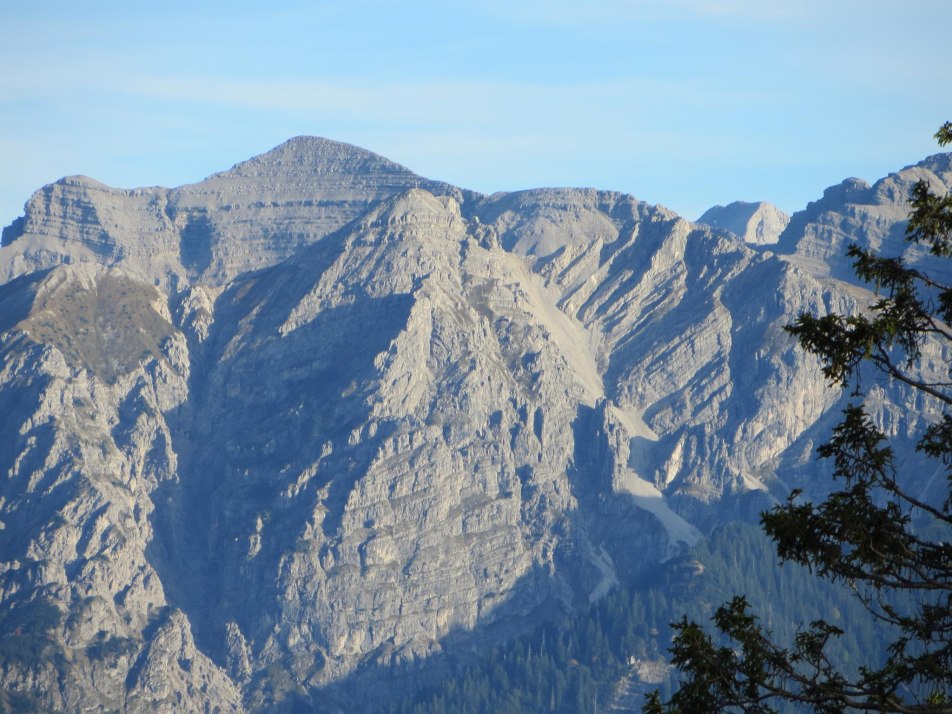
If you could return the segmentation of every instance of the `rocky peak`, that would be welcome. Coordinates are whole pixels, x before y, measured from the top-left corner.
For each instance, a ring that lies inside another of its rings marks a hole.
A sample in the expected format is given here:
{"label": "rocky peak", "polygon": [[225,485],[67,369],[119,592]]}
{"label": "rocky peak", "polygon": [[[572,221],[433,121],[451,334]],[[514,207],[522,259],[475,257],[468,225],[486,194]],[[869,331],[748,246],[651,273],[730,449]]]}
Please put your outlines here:
{"label": "rocky peak", "polygon": [[[781,330],[799,311],[855,311],[873,296],[828,277],[846,241],[900,240],[908,188],[919,178],[950,186],[949,160],[935,157],[872,186],[848,181],[802,212],[786,230],[790,251],[756,250],[734,237],[618,193],[581,189],[544,189],[483,197],[423,178],[371,152],[323,139],[302,136],[199,183],[177,189],[114,190],[83,178],[67,178],[37,192],[18,238],[0,251],[0,614],[0,644],[21,657],[0,659],[0,689],[34,697],[33,710],[285,711],[341,694],[339,712],[369,711],[398,693],[389,674],[411,666],[417,684],[445,664],[640,577],[695,542],[701,532],[802,487],[807,495],[827,484],[811,452],[841,405],[812,360]],[[930,409],[888,384],[870,410],[894,434],[912,433]],[[766,204],[731,204],[746,236],[751,219],[772,215]],[[926,344],[930,364],[944,370],[950,355]],[[912,446],[902,452],[917,474]]]}
{"label": "rocky peak", "polygon": [[749,243],[759,245],[776,243],[779,237],[790,221],[790,216],[768,202],[749,202],[737,201],[725,206],[717,205],[707,210],[697,221],[699,223],[728,230]]}
{"label": "rocky peak", "polygon": [[443,182],[428,180],[381,156],[348,144],[304,135],[195,184],[175,188],[115,189],[85,177],[66,177],[37,191],[26,205],[25,215],[3,231],[3,245],[8,248],[0,256],[0,279],[9,280],[26,273],[66,263],[91,262],[120,267],[139,278],[177,291],[192,283],[222,285],[243,272],[270,266],[337,230],[376,205],[415,188],[462,202],[470,194]]}
{"label": "rocky peak", "polygon": [[359,185],[373,187],[385,183],[389,185],[406,187],[437,183],[421,177],[404,167],[377,154],[346,143],[313,136],[297,136],[266,152],[236,165],[230,170],[213,175],[210,179],[220,178],[229,180],[278,178],[315,181],[320,180],[322,184]]}
{"label": "rocky peak", "polygon": [[651,206],[629,195],[591,189],[561,188],[547,188],[496,194],[480,201],[475,214],[482,223],[493,226],[503,247],[530,260],[546,258],[560,251],[587,251],[597,245],[611,244],[616,241],[621,233],[629,232],[639,223],[672,222],[678,219],[677,215],[660,206]]}
{"label": "rocky peak", "polygon": [[871,185],[862,179],[850,178],[825,190],[821,198],[808,204],[804,210],[795,213],[778,241],[777,250],[812,272],[848,281],[855,281],[850,259],[845,256],[849,243],[891,256],[901,256],[911,265],[929,258],[926,250],[905,240],[906,219],[911,207],[909,202],[913,186],[920,180],[928,181],[933,192],[947,193],[952,185],[952,154],[938,154],[881,179]]}

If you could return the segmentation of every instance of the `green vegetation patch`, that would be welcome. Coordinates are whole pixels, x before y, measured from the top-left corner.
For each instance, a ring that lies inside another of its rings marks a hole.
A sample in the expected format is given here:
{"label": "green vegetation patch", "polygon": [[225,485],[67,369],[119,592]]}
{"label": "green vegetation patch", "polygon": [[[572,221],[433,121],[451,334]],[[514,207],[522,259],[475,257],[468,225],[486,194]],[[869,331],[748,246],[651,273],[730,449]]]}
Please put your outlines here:
{"label": "green vegetation patch", "polygon": [[639,711],[646,694],[658,688],[666,698],[677,684],[678,673],[665,663],[674,632],[670,625],[684,614],[705,620],[725,597],[738,593],[745,594],[780,641],[791,643],[804,624],[824,615],[851,627],[848,635],[831,649],[831,656],[848,671],[852,668],[851,655],[861,651],[876,661],[886,656],[884,629],[870,622],[862,605],[850,593],[812,576],[807,569],[790,563],[779,567],[768,539],[755,525],[736,523],[717,530],[689,555],[670,562],[631,587],[616,587],[595,604],[577,611],[563,621],[547,623],[518,638],[482,652],[473,661],[456,663],[453,674],[442,683],[414,692],[392,706],[388,714],[439,714],[443,712],[478,714],[536,714],[543,711],[565,714],[593,714],[606,711]]}
{"label": "green vegetation patch", "polygon": [[90,286],[80,281],[67,279],[47,292],[40,290],[29,316],[18,324],[36,342],[49,344],[61,351],[72,366],[90,370],[103,380],[112,383],[120,376],[133,370],[144,360],[161,356],[160,343],[174,333],[174,328],[152,305],[161,297],[154,287],[124,276],[103,275]]}

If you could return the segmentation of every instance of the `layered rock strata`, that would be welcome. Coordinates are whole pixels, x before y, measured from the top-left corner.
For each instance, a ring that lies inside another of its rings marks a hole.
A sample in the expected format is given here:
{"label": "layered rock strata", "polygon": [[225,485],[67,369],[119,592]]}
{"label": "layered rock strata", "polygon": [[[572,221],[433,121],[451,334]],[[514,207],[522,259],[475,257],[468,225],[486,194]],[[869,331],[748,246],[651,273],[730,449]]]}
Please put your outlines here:
{"label": "layered rock strata", "polygon": [[[822,492],[828,475],[812,459],[844,401],[781,328],[802,311],[861,310],[873,297],[850,278],[839,257],[846,240],[927,260],[901,241],[910,183],[925,176],[940,191],[952,185],[949,155],[933,157],[869,187],[846,183],[793,217],[772,250],[618,193],[577,189],[540,190],[484,196],[426,179],[369,152],[323,139],[301,138],[190,187],[120,191],[83,178],[64,179],[38,191],[5,233],[0,262],[0,579],[0,687],[11,704],[42,709],[253,711],[361,706],[386,696],[375,673],[424,668],[590,601],[686,549],[714,524],[751,515],[793,487]],[[901,440],[938,414],[936,405],[892,385],[869,393],[874,417]],[[939,373],[952,357],[927,344],[923,369]],[[333,697],[354,680],[367,700]]]}

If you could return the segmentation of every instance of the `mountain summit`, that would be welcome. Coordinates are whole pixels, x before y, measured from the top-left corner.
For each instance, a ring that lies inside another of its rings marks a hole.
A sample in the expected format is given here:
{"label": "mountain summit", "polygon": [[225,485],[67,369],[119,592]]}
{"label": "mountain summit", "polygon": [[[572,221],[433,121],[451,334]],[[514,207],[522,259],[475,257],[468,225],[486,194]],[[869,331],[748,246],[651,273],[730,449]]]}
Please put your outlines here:
{"label": "mountain summit", "polygon": [[344,143],[313,137],[296,137],[266,153],[211,176],[201,182],[176,188],[114,189],[84,177],[68,177],[40,189],[26,202],[25,215],[4,231],[4,244],[18,242],[6,260],[0,255],[0,276],[8,280],[23,272],[67,262],[93,260],[111,265],[121,262],[124,269],[144,279],[174,287],[195,281],[222,284],[244,271],[271,265],[340,228],[376,203],[418,186],[438,195],[462,196],[458,188],[417,176],[409,170],[371,152]]}
{"label": "mountain summit", "polygon": [[[755,514],[794,488],[822,492],[828,475],[811,453],[848,397],[826,387],[818,365],[781,330],[802,310],[855,310],[873,296],[843,278],[831,248],[854,236],[873,241],[902,234],[906,186],[918,175],[952,188],[947,155],[904,170],[872,187],[832,191],[794,216],[771,251],[619,193],[586,189],[542,189],[486,196],[427,179],[372,153],[325,139],[301,137],[191,186],[118,190],[75,176],[38,189],[0,247],[0,633],[0,686],[6,699],[36,710],[284,711],[298,705],[326,711],[366,711],[450,670],[472,652],[554,619],[677,561],[716,526]],[[869,411],[895,434],[906,434],[934,411],[896,384],[875,393]],[[952,357],[926,344],[927,364],[941,371]]]}
{"label": "mountain summit", "polygon": [[340,181],[328,181],[328,186],[352,183],[362,183],[366,185],[378,185],[384,183],[379,177],[390,176],[390,185],[406,188],[421,182],[431,183],[406,168],[372,152],[350,144],[320,137],[308,136],[297,136],[264,153],[236,165],[231,169],[214,176],[281,176],[286,177],[335,176],[340,177]]}
{"label": "mountain summit", "polygon": [[790,217],[771,204],[763,202],[750,203],[737,201],[725,206],[715,206],[708,210],[698,219],[698,223],[728,230],[749,243],[760,245],[776,243],[789,222]]}

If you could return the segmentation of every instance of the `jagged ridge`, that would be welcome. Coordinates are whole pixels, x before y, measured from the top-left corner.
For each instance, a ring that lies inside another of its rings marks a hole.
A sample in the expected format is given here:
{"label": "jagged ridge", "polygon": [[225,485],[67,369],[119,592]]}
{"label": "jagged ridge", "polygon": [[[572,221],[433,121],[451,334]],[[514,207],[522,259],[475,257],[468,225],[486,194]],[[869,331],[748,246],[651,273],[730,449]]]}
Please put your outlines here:
{"label": "jagged ridge", "polygon": [[[437,652],[456,653],[590,600],[677,553],[715,523],[748,515],[793,487],[823,488],[811,451],[841,401],[779,328],[801,310],[853,310],[870,296],[841,280],[836,261],[819,247],[836,225],[835,240],[901,235],[905,191],[919,175],[949,185],[949,156],[934,157],[870,188],[850,185],[795,215],[773,253],[618,193],[571,189],[530,191],[486,197],[427,180],[368,152],[322,139],[300,138],[190,187],[120,191],[80,178],[65,179],[36,192],[14,239],[0,250],[7,281],[0,288],[0,471],[5,478],[0,496],[0,601],[13,616],[4,620],[3,686],[51,709],[282,709],[295,697],[315,707],[350,682],[346,699],[358,709],[389,695],[377,672],[423,668]],[[907,433],[934,409],[892,386],[873,395],[873,414],[894,433]],[[926,345],[926,369],[941,370],[951,357]]]}

